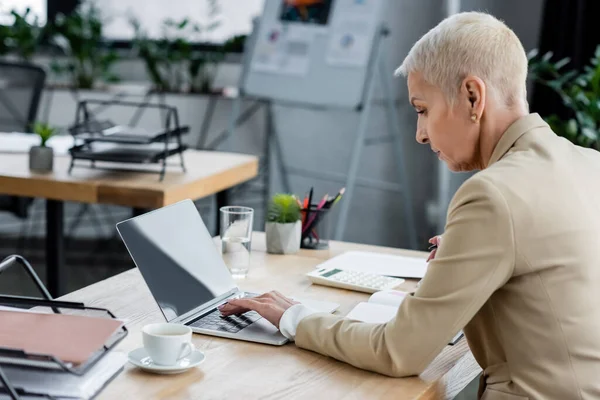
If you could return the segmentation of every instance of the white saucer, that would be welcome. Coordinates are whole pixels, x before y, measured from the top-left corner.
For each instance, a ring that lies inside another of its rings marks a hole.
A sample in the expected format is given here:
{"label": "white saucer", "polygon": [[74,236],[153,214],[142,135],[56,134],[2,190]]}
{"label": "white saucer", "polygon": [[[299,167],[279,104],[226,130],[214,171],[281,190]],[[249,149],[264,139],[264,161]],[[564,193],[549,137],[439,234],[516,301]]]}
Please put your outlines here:
{"label": "white saucer", "polygon": [[197,350],[193,351],[190,355],[182,359],[175,364],[171,366],[158,365],[153,362],[149,356],[145,348],[141,347],[132,351],[127,355],[130,362],[144,370],[160,374],[176,374],[184,372],[191,368],[195,367],[202,363],[205,359],[205,355],[201,351]]}

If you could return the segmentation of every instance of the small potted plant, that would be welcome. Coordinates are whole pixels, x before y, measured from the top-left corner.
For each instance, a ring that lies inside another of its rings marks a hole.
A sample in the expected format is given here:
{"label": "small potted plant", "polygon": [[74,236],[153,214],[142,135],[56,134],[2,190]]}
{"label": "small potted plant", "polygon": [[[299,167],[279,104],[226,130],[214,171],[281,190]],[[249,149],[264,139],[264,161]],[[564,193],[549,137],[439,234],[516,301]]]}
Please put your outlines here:
{"label": "small potted plant", "polygon": [[54,135],[56,128],[53,128],[47,124],[39,123],[34,124],[34,133],[40,137],[40,145],[31,147],[29,154],[29,166],[31,170],[42,172],[50,172],[53,168],[53,160],[54,156],[52,147],[46,146],[48,140]]}
{"label": "small potted plant", "polygon": [[294,195],[286,194],[276,194],[270,201],[267,212],[266,233],[267,252],[274,254],[292,254],[298,252],[300,248],[301,236],[301,209],[298,200]]}

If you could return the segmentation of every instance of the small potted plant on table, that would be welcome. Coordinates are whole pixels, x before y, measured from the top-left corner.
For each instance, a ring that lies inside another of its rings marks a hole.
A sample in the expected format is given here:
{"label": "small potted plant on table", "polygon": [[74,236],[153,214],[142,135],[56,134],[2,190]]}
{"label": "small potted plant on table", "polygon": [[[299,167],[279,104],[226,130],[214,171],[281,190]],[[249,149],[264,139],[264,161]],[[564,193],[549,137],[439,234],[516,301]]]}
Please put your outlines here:
{"label": "small potted plant on table", "polygon": [[266,233],[267,252],[275,254],[292,254],[298,252],[300,248],[301,236],[301,210],[299,202],[295,196],[288,194],[276,194],[270,201],[267,212]]}
{"label": "small potted plant on table", "polygon": [[48,140],[54,135],[56,128],[52,128],[48,124],[36,123],[34,126],[34,131],[40,138],[40,145],[31,147],[29,154],[29,166],[31,170],[42,172],[49,172],[53,170],[53,161],[54,155],[52,147],[46,145]]}

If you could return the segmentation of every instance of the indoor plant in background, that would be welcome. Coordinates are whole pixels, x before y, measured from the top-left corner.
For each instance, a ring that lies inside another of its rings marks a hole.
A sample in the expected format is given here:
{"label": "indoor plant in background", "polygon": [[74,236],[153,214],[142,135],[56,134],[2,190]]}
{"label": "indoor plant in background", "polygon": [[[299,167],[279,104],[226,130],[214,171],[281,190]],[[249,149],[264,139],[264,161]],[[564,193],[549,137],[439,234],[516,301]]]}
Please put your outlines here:
{"label": "indoor plant in background", "polygon": [[267,211],[267,219],[265,228],[266,236],[267,252],[275,254],[292,254],[298,252],[300,248],[301,236],[301,209],[296,197],[289,194],[277,194],[272,197],[269,203]]}
{"label": "indoor plant in background", "polygon": [[217,69],[218,64],[223,58],[223,53],[220,47],[202,49],[199,44],[206,40],[206,35],[221,25],[220,8],[217,0],[207,0],[208,12],[205,24],[200,24],[188,18],[177,21],[170,19],[165,19],[162,24],[162,34],[160,38],[150,38],[147,33],[136,18],[132,18],[130,22],[135,32],[134,47],[136,54],[144,61],[148,75],[152,81],[155,91],[177,93],[187,92],[192,93],[209,93],[211,84]]}
{"label": "indoor plant in background", "polygon": [[104,17],[96,4],[92,1],[84,2],[72,13],[68,15],[58,14],[51,29],[52,37],[52,43],[60,48],[66,57],[66,60],[55,59],[51,64],[52,71],[58,75],[67,74],[70,78],[72,88],[91,89],[96,87],[99,81],[109,83],[118,81],[118,77],[111,72],[111,68],[118,59],[116,52],[107,47],[103,34]]}
{"label": "indoor plant in background", "polygon": [[560,96],[564,105],[568,111],[568,118],[562,118],[556,115],[552,115],[545,117],[546,122],[551,126],[555,133],[566,138],[575,144],[600,150],[599,142],[600,136],[600,45],[587,66],[582,71],[570,70],[566,68],[570,60],[566,58],[556,61],[552,61],[552,52],[540,56],[536,50],[529,53],[529,73],[534,80],[549,87]]}
{"label": "indoor plant in background", "polygon": [[13,18],[13,26],[2,26],[0,33],[2,40],[2,53],[11,55],[22,61],[30,62],[36,52],[39,48],[44,31],[44,29],[39,22],[37,16],[33,16],[30,8],[26,8],[24,12],[20,13],[16,10],[12,10],[8,16]]}
{"label": "indoor plant in background", "polygon": [[47,124],[42,123],[35,123],[32,131],[40,137],[40,145],[31,147],[29,154],[29,166],[31,170],[42,172],[50,172],[53,168],[53,161],[54,157],[53,148],[47,146],[47,141],[53,136],[56,131],[56,129]]}

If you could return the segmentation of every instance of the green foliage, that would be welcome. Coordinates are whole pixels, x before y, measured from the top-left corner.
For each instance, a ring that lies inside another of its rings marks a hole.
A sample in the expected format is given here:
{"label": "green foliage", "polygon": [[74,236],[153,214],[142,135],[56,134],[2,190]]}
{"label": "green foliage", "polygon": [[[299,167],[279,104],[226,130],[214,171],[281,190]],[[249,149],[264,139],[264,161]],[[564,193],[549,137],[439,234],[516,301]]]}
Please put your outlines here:
{"label": "green foliage", "polygon": [[226,53],[244,53],[245,43],[248,35],[236,35],[226,41],[223,45],[223,51]]}
{"label": "green foliage", "polygon": [[2,37],[2,45],[0,51],[3,54],[13,54],[23,61],[30,61],[38,48],[43,34],[43,30],[38,21],[38,17],[32,18],[30,7],[26,9],[22,15],[15,10],[10,11],[10,16],[14,18],[13,26],[2,26],[2,30],[0,30],[0,37]]}
{"label": "green foliage", "polygon": [[284,223],[293,223],[301,219],[301,209],[297,199],[294,195],[286,194],[275,194],[269,203],[267,211],[267,222]]}
{"label": "green foliage", "polygon": [[528,55],[530,76],[536,81],[549,87],[561,97],[563,103],[570,113],[570,117],[565,120],[553,114],[545,119],[556,133],[581,146],[598,148],[600,136],[600,46],[598,46],[594,55],[587,66],[581,71],[570,70],[564,71],[570,60],[566,58],[556,61],[551,61],[553,54],[550,52],[540,56],[537,51],[533,51]]}
{"label": "green foliage", "polygon": [[40,136],[41,141],[40,146],[45,147],[48,140],[56,133],[57,129],[52,127],[48,124],[39,122],[36,122],[33,127],[33,132]]}
{"label": "green foliage", "polygon": [[208,22],[203,26],[188,18],[178,21],[167,19],[163,21],[161,38],[157,39],[150,39],[137,19],[132,18],[130,22],[135,32],[134,44],[137,55],[143,59],[146,65],[146,69],[157,91],[172,92],[178,92],[187,91],[197,93],[208,93],[218,65],[223,58],[223,53],[219,51],[200,51],[192,42],[201,42],[203,35],[212,31],[220,26],[221,22],[219,17],[220,11],[218,0],[208,0]]}
{"label": "green foliage", "polygon": [[85,89],[93,88],[95,83],[99,80],[106,82],[113,82],[118,81],[117,76],[111,73],[111,67],[119,59],[115,51],[106,48],[103,37],[103,26],[105,21],[99,9],[94,2],[84,2],[72,13],[67,16],[63,15],[58,15],[53,26],[52,42],[62,50],[68,58],[65,62],[54,61],[51,66],[52,70],[59,75],[68,74],[74,87]]}
{"label": "green foliage", "polygon": [[4,56],[10,53],[11,50],[10,45],[11,36],[12,34],[11,27],[7,25],[1,25],[0,23],[0,56]]}

